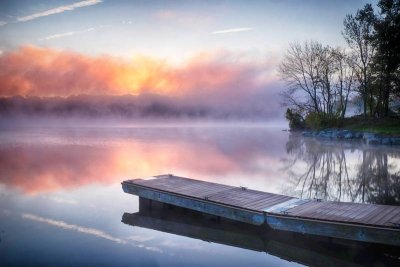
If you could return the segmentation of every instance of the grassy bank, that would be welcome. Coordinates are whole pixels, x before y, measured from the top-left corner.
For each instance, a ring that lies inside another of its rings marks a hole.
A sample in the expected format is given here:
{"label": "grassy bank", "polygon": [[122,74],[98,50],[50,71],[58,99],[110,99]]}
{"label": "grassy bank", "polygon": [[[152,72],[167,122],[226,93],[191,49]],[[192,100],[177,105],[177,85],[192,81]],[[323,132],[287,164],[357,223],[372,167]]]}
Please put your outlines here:
{"label": "grassy bank", "polygon": [[400,136],[400,118],[395,118],[375,119],[371,119],[366,121],[360,117],[351,117],[344,120],[342,128],[351,130],[356,131],[368,132],[387,135]]}

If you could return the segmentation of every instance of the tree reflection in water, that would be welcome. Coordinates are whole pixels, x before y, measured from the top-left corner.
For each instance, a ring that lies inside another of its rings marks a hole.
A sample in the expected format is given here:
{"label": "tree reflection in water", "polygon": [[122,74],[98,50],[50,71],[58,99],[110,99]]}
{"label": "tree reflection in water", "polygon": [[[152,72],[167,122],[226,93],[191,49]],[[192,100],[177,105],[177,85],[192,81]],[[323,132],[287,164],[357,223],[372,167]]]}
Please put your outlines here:
{"label": "tree reflection in water", "polygon": [[369,146],[358,142],[332,141],[303,137],[297,133],[292,133],[286,145],[287,156],[284,160],[285,166],[289,176],[289,187],[290,194],[303,198],[314,198],[335,201],[344,201],[396,205],[400,205],[400,148],[379,146]]}

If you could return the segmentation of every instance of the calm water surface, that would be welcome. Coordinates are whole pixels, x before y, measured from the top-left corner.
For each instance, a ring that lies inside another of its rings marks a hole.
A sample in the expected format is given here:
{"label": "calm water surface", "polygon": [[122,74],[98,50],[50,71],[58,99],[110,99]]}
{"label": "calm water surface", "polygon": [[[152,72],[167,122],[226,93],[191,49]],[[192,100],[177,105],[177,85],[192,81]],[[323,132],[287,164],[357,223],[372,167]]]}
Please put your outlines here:
{"label": "calm water surface", "polygon": [[[368,252],[369,247],[354,248],[354,254],[347,246],[334,247],[323,240],[308,240],[287,235],[261,234],[242,226],[213,222],[213,218],[199,218],[184,211],[150,212],[139,201],[137,197],[122,193],[120,182],[126,179],[169,173],[198,179],[305,198],[400,205],[400,148],[367,146],[356,143],[321,141],[272,128],[254,127],[123,127],[95,128],[53,127],[49,128],[17,128],[0,130],[0,265],[23,265],[74,266],[78,265],[147,266],[272,266],[323,265],[324,261],[334,264],[366,264],[388,265],[399,261],[398,256],[386,253],[385,248]],[[339,252],[341,248],[346,252],[343,260]],[[199,224],[203,219],[211,222]]]}

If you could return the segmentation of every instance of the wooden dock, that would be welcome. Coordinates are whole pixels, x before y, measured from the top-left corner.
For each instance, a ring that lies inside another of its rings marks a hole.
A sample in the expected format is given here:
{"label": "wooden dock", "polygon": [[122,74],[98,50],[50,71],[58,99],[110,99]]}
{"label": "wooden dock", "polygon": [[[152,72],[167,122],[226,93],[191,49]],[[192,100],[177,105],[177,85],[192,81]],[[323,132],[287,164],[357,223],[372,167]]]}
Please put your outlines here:
{"label": "wooden dock", "polygon": [[313,235],[400,246],[400,207],[394,206],[324,201],[297,198],[253,190],[242,187],[237,187],[202,181],[170,175],[162,175],[141,179],[129,180],[122,182],[123,191],[140,197],[230,219],[255,225],[265,224],[273,229]]}
{"label": "wooden dock", "polygon": [[276,231],[263,226],[257,226],[222,218],[218,221],[214,216],[146,199],[139,197],[139,211],[135,213],[124,213],[121,222],[136,227],[145,228],[186,237],[259,252],[265,252],[271,255],[293,262],[309,266],[323,267],[338,266],[400,266],[400,252],[396,246],[390,246],[323,237],[284,231]]}

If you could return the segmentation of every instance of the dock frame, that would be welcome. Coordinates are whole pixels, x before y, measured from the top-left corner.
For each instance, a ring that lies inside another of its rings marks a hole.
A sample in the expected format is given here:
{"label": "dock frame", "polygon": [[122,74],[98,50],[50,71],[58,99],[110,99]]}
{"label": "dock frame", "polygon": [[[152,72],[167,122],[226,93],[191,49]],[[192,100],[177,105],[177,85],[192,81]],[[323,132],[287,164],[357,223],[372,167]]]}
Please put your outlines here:
{"label": "dock frame", "polygon": [[[210,183],[199,181],[199,184],[195,183],[196,180],[173,176],[164,175],[155,177],[150,180],[144,180],[140,179],[124,181],[122,185],[124,192],[148,199],[221,217],[255,225],[266,225],[271,228],[277,230],[288,231],[306,234],[352,240],[366,242],[400,246],[400,231],[394,223],[392,227],[384,225],[369,225],[360,223],[335,221],[317,218],[308,218],[290,215],[290,210],[295,210],[300,206],[308,204],[311,205],[308,200],[304,200],[293,198],[267,208],[259,210],[254,210],[238,205],[215,201],[210,197],[200,197],[192,194],[186,194],[176,186],[176,189],[162,189],[164,183],[184,184],[181,188],[193,188],[191,192],[196,192],[206,185],[208,187],[219,184]],[[213,196],[223,193],[231,192],[238,189],[238,187],[232,187],[216,192]],[[388,206],[394,212],[400,212],[400,207]],[[253,195],[260,191],[254,191]],[[273,197],[277,198],[275,194]]]}

